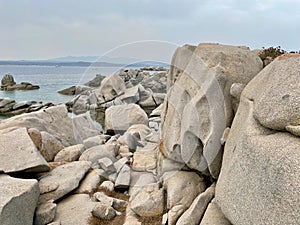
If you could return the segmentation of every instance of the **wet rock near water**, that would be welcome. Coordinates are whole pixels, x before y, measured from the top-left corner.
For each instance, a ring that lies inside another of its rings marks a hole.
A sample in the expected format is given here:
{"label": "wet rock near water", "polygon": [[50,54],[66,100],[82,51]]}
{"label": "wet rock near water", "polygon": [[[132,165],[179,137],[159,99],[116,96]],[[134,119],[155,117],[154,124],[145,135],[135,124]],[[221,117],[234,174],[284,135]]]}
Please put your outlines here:
{"label": "wet rock near water", "polygon": [[42,109],[46,109],[49,107],[55,105],[52,103],[45,103],[33,101],[24,101],[16,102],[15,100],[8,98],[0,98],[0,115],[11,116],[18,115],[24,113],[34,112]]}
{"label": "wet rock near water", "polygon": [[91,90],[91,88],[78,86],[71,86],[71,87],[58,91],[59,94],[68,95],[77,95],[83,93],[81,92],[86,92]]}
{"label": "wet rock near water", "polygon": [[35,90],[41,88],[37,85],[34,85],[28,82],[21,82],[20,84],[16,84],[12,75],[11,74],[8,74],[4,75],[1,81],[1,86],[0,90],[3,91],[22,91],[31,90]]}
{"label": "wet rock near water", "polygon": [[95,78],[90,81],[87,82],[83,85],[90,87],[95,87],[93,88],[97,87],[100,87],[101,85],[102,80],[106,77],[100,74],[96,74]]}

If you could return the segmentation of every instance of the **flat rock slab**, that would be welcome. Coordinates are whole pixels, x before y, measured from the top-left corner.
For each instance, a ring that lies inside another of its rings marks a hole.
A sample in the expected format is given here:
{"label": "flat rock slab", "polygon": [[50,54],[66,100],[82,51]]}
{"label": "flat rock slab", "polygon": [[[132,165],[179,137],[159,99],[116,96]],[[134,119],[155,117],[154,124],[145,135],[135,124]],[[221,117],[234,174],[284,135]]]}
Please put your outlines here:
{"label": "flat rock slab", "polygon": [[59,166],[52,171],[47,175],[41,178],[39,182],[40,190],[42,194],[39,199],[40,203],[42,203],[52,199],[56,200],[62,197],[73,190],[78,187],[79,183],[83,178],[86,173],[90,168],[91,166],[90,162],[84,161],[77,161],[73,162]]}
{"label": "flat rock slab", "polygon": [[0,171],[4,171],[5,173],[22,171],[31,172],[42,172],[49,171],[50,168],[48,164],[39,152],[27,132],[27,128],[21,128],[5,134],[0,134]]}
{"label": "flat rock slab", "polygon": [[92,216],[91,212],[95,206],[96,202],[92,202],[89,195],[87,194],[75,194],[77,195],[72,195],[65,199],[60,202],[57,207],[56,217],[54,221],[56,222],[59,221],[61,225],[77,225],[75,224],[82,225],[89,224],[88,222],[89,220]]}
{"label": "flat rock slab", "polygon": [[28,180],[13,178],[7,175],[1,174],[0,177],[0,225],[32,225],[33,221],[34,211],[36,207],[39,195],[39,191],[38,182],[33,179],[28,179]]}

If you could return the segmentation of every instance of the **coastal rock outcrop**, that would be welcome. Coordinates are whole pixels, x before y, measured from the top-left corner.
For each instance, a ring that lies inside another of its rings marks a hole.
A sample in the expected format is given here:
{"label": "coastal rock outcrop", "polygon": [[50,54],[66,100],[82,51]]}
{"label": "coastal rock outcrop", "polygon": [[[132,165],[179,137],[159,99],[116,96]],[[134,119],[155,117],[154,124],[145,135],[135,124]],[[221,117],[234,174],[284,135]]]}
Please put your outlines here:
{"label": "coastal rock outcrop", "polygon": [[5,120],[0,122],[0,133],[6,133],[13,130],[24,127],[29,128],[35,128],[40,131],[45,131],[53,136],[62,143],[65,147],[76,144],[81,142],[89,137],[95,136],[99,134],[100,132],[90,118],[88,114],[84,114],[72,117],[69,117],[67,109],[65,105],[58,105],[46,109],[31,113],[19,115]]}
{"label": "coastal rock outcrop", "polygon": [[176,50],[172,60],[172,65],[169,76],[170,83],[164,107],[165,107],[162,117],[161,134],[161,138],[163,141],[161,150],[166,157],[178,162],[182,162],[192,169],[195,169],[206,174],[210,174],[213,178],[217,178],[220,170],[222,155],[222,146],[220,140],[226,127],[230,126],[233,116],[233,112],[232,99],[230,95],[230,89],[233,83],[247,84],[262,68],[262,63],[259,57],[253,53],[246,47],[238,47],[215,44],[201,44],[197,47],[189,46],[184,46]]}
{"label": "coastal rock outcrop", "polygon": [[300,119],[298,110],[300,94],[298,90],[300,81],[299,73],[300,69],[300,54],[288,54],[279,57],[258,74],[246,87],[242,94],[240,104],[227,141],[225,147],[221,173],[218,180],[216,190],[216,201],[227,218],[234,224],[297,224],[300,220],[299,210],[300,206],[300,165],[299,160],[300,156],[299,147],[300,142],[299,135],[299,123]]}
{"label": "coastal rock outcrop", "polygon": [[45,109],[54,105],[51,103],[45,103],[33,101],[26,101],[16,102],[15,100],[8,98],[0,98],[0,115],[8,116],[12,116],[17,115],[24,113],[37,111],[41,109]]}
{"label": "coastal rock outcrop", "polygon": [[35,90],[41,88],[37,85],[34,85],[28,82],[21,82],[20,84],[16,84],[12,75],[10,74],[5,74],[1,81],[1,86],[0,90],[8,91],[23,90]]}
{"label": "coastal rock outcrop", "polygon": [[[0,152],[0,179],[14,175],[23,181],[31,180],[41,190],[36,195],[39,201],[33,196],[32,209],[36,207],[35,216],[30,211],[30,219],[34,218],[34,224],[65,225],[82,224],[124,224],[128,225],[157,224],[169,225],[198,224],[205,225],[284,224],[291,225],[298,224],[300,204],[299,194],[300,184],[299,150],[300,141],[299,90],[298,92],[300,55],[282,55],[262,70],[262,61],[247,48],[212,44],[201,44],[197,46],[185,46],[177,49],[174,55],[168,79],[163,74],[136,69],[125,69],[117,77],[107,78],[98,88],[82,93],[74,98],[72,105],[60,105],[0,121],[0,150],[9,148],[12,141],[12,150]],[[12,156],[13,149],[20,149],[29,145],[27,157],[40,166],[41,157],[48,170],[16,168],[8,163],[27,165],[17,156]],[[105,130],[89,118],[93,111],[104,115]],[[27,102],[16,103],[10,99],[0,100],[0,106],[22,108]],[[0,187],[0,194],[18,190],[17,183]],[[22,200],[17,209],[24,210],[28,203]],[[89,112],[70,116],[68,110],[75,112]],[[15,211],[11,209],[6,217],[13,218]],[[167,99],[163,92],[167,83],[168,88]],[[1,169],[4,164],[15,170]],[[222,163],[223,148],[225,144],[225,151]],[[0,207],[0,219],[3,214]],[[21,137],[18,141],[14,136]]]}
{"label": "coastal rock outcrop", "polygon": [[4,89],[6,87],[15,85],[16,83],[14,80],[14,78],[11,74],[7,73],[9,74],[5,74],[2,79],[1,82],[1,90],[2,88]]}
{"label": "coastal rock outcrop", "polygon": [[78,86],[71,86],[71,87],[58,91],[59,94],[68,95],[77,95],[82,93],[83,92],[91,90],[91,88]]}
{"label": "coastal rock outcrop", "polygon": [[87,83],[83,84],[89,87],[100,87],[101,85],[102,80],[106,77],[100,74],[96,74],[95,79],[94,77],[91,81],[85,82]]}

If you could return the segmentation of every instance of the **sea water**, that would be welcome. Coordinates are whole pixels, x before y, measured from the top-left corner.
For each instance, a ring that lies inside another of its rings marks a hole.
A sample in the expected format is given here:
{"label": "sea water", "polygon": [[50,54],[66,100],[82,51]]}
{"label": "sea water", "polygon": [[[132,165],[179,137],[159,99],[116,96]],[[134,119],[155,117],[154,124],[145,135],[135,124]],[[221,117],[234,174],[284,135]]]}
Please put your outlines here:
{"label": "sea water", "polygon": [[73,98],[73,96],[69,96],[58,94],[57,91],[67,88],[74,85],[82,85],[88,81],[92,80],[96,74],[107,75],[113,74],[118,72],[121,68],[117,67],[76,67],[72,66],[68,67],[46,66],[0,66],[0,80],[5,74],[10,73],[14,78],[16,83],[27,82],[40,86],[40,89],[36,90],[26,91],[0,91],[0,99],[5,97],[13,99],[18,102],[21,101],[34,101],[46,103],[47,102],[51,102],[56,104],[63,103],[67,102]]}

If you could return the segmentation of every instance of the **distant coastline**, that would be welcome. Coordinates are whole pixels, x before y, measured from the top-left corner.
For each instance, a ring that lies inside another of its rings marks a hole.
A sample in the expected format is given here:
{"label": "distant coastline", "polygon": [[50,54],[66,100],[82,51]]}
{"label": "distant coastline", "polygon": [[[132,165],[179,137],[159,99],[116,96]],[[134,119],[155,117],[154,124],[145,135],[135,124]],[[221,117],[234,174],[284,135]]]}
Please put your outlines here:
{"label": "distant coastline", "polygon": [[64,67],[114,67],[135,67],[154,66],[158,66],[169,67],[169,64],[159,62],[147,61],[128,64],[113,63],[107,62],[87,62],[83,61],[73,62],[60,62],[43,60],[39,61],[21,60],[14,61],[6,60],[0,60],[0,66],[6,66],[4,65],[15,66],[43,66]]}

